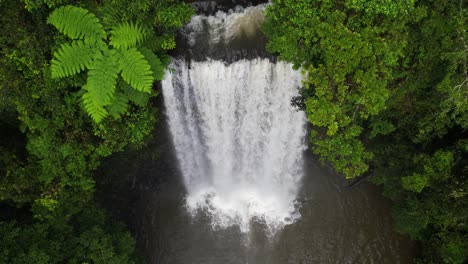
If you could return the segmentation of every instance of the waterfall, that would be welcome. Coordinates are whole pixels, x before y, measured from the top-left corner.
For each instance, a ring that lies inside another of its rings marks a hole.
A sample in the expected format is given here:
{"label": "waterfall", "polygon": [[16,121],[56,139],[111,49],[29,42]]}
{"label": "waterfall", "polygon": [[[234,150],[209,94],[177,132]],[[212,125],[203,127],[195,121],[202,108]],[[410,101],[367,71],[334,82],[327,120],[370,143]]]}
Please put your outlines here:
{"label": "waterfall", "polygon": [[[167,117],[180,168],[187,191],[186,204],[189,211],[194,215],[201,211],[210,214],[213,228],[225,228],[237,224],[242,232],[248,232],[252,221],[263,222],[271,234],[285,225],[295,222],[299,216],[295,201],[303,171],[303,152],[305,148],[305,116],[303,112],[296,111],[289,101],[296,95],[301,81],[301,73],[293,70],[291,65],[283,62],[274,63],[267,59],[257,58],[249,60],[242,59],[229,64],[223,61],[210,59],[188,63],[183,59],[174,59],[162,83],[162,88]],[[228,38],[235,38],[236,32],[233,25],[239,25],[238,30],[247,30],[245,20],[253,18],[245,14],[259,15],[248,8],[229,14],[218,14],[214,17],[195,16],[185,30],[196,27],[193,23],[205,24],[209,21],[210,28]],[[194,46],[197,39],[196,31],[192,30],[189,35]],[[211,44],[217,39],[209,36]],[[251,36],[253,32],[248,30],[246,35]],[[243,21],[231,21],[234,19],[243,19]]]}

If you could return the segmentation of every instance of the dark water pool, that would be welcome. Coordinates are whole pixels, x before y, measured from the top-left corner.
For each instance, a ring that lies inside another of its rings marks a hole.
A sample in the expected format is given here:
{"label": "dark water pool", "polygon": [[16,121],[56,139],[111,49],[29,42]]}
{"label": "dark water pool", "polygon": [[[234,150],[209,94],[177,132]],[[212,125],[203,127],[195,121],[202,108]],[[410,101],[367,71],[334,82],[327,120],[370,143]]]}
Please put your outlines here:
{"label": "dark water pool", "polygon": [[[251,234],[241,234],[236,226],[223,230],[212,230],[208,216],[202,214],[194,218],[188,215],[184,207],[184,190],[177,175],[155,187],[146,187],[137,183],[139,197],[132,206],[133,212],[129,219],[136,234],[139,251],[145,255],[150,263],[169,264],[293,264],[320,263],[411,263],[415,250],[415,244],[411,241],[395,232],[392,223],[390,201],[381,196],[379,188],[366,182],[361,183],[349,189],[348,183],[339,176],[318,165],[313,156],[306,155],[305,175],[299,197],[302,202],[300,211],[302,216],[299,221],[286,227],[272,238],[267,238],[262,223],[253,223]],[[151,164],[142,162],[135,173],[148,173],[147,177],[158,177],[160,167],[151,172]]]}

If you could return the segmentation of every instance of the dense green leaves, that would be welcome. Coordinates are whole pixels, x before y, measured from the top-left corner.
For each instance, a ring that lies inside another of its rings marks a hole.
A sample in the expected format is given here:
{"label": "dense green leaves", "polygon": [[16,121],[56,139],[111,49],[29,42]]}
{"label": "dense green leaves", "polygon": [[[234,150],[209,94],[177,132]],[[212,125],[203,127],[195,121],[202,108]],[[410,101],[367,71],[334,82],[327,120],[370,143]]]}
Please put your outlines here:
{"label": "dense green leaves", "polygon": [[156,80],[163,80],[165,72],[164,69],[165,69],[164,65],[158,57],[154,55],[154,53],[149,49],[145,47],[143,47],[138,50],[144,55],[144,56],[147,60],[150,66],[153,73],[153,78]]}
{"label": "dense green leaves", "polygon": [[374,183],[383,184],[384,194],[395,200],[394,217],[397,230],[423,242],[423,249],[420,263],[464,263],[468,258],[468,232],[466,224],[468,220],[468,162],[467,158],[468,100],[468,82],[466,38],[466,10],[463,1],[390,1],[349,0],[339,1],[313,0],[285,1],[277,0],[267,8],[264,30],[269,38],[268,50],[293,63],[296,68],[302,67],[306,77],[303,83],[302,98],[293,101],[306,110],[307,118],[311,124],[310,139],[312,150],[348,178],[368,173]]}
{"label": "dense green leaves", "polygon": [[[74,39],[84,38],[86,41],[74,40],[72,44],[64,43],[54,55],[52,62],[52,78],[60,78],[74,75],[86,69],[88,70],[87,84],[83,88],[83,104],[86,111],[97,124],[108,116],[110,110],[113,117],[118,118],[128,107],[128,100],[118,100],[114,99],[115,93],[119,73],[126,82],[139,91],[151,93],[152,85],[155,79],[162,80],[164,71],[164,66],[153,52],[146,48],[144,55],[135,47],[141,43],[151,34],[144,27],[132,22],[123,22],[112,26],[110,33],[110,42],[106,43],[103,38],[106,34],[99,36],[96,32],[104,29],[99,19],[85,9],[71,6],[65,6],[55,10],[49,18],[49,22],[63,33]],[[89,21],[84,26],[77,25],[75,20]],[[111,106],[116,102],[119,106]]]}
{"label": "dense green leaves", "polygon": [[118,85],[120,90],[125,96],[127,98],[135,104],[139,106],[143,106],[146,105],[150,95],[146,93],[138,91],[138,90],[132,88],[126,83],[122,80],[123,81],[120,81]]}
{"label": "dense green leaves", "polygon": [[[16,1],[0,1],[0,128],[0,263],[131,263],[135,261],[134,250],[135,242],[127,230],[114,221],[110,221],[96,205],[100,202],[93,197],[96,186],[95,182],[101,179],[94,174],[103,158],[130,147],[137,148],[142,146],[154,127],[156,119],[156,109],[148,103],[148,98],[157,92],[147,93],[141,92],[126,84],[121,75],[122,67],[119,63],[124,48],[115,49],[109,43],[107,31],[121,23],[123,18],[142,27],[147,17],[154,17],[148,8],[157,6],[162,8],[168,1],[144,1],[132,2],[116,0],[80,3],[91,10],[110,10],[109,6],[120,6],[117,22],[112,24],[101,23],[103,15],[99,13],[93,15],[84,8],[68,6],[60,7],[48,19],[59,31],[50,26],[47,21],[51,8],[72,2],[68,0],[20,0]],[[90,111],[99,123],[91,122],[83,107]],[[145,28],[157,29],[166,27],[149,23]],[[170,35],[175,31],[164,31],[159,34]],[[162,58],[162,53],[157,53],[156,58]],[[170,1],[172,5],[185,5]],[[51,50],[56,51],[51,59]],[[104,118],[107,114],[115,118]],[[146,67],[153,66],[147,61]]]}
{"label": "dense green leaves", "polygon": [[124,49],[124,50],[135,47],[138,44],[142,43],[149,33],[140,26],[132,23],[124,22],[114,27],[111,31],[111,39],[110,44],[114,47],[118,49]]}
{"label": "dense green leaves", "polygon": [[102,40],[106,35],[102,25],[99,20],[96,16],[85,9],[73,6],[64,6],[59,8],[58,8],[52,12],[48,19],[48,22],[55,26],[59,31],[72,39],[84,39],[88,41],[92,41],[96,42]]}
{"label": "dense green leaves", "polygon": [[129,98],[124,94],[118,92],[114,94],[113,99],[108,108],[109,114],[115,118],[117,118],[128,111],[129,103],[128,105]]}
{"label": "dense green leaves", "polygon": [[402,185],[404,189],[409,190],[416,192],[421,192],[424,188],[437,183],[438,182],[448,179],[451,175],[451,171],[454,164],[453,152],[449,151],[445,151],[439,150],[431,157],[425,154],[421,154],[414,159],[414,164],[420,167],[420,169],[415,171],[411,176],[404,176],[402,179]]}
{"label": "dense green leaves", "polygon": [[344,173],[347,178],[355,177],[367,171],[369,162],[372,155],[361,142],[362,133],[367,130],[367,121],[384,110],[391,92],[389,85],[397,76],[392,72],[398,67],[398,60],[402,59],[406,33],[401,29],[412,19],[408,13],[413,9],[409,1],[402,6],[388,2],[384,4],[371,4],[367,0],[365,6],[359,1],[347,1],[332,3],[328,1],[308,1],[304,0],[291,2],[277,1],[267,9],[267,19],[264,29],[270,39],[267,47],[269,51],[279,53],[280,57],[293,63],[297,67],[302,67],[307,73],[307,78],[304,82],[305,89],[311,89],[311,95],[305,101],[307,116],[315,131],[311,137],[312,146],[325,160],[334,163],[337,170]]}
{"label": "dense green leaves", "polygon": [[122,68],[122,78],[129,84],[133,87],[140,91],[149,93],[151,90],[152,84],[154,80],[153,75],[150,65],[142,53],[135,48],[130,49],[122,53],[122,57],[120,59],[120,64]]}
{"label": "dense green leaves", "polygon": [[52,226],[47,223],[38,223],[31,225],[20,224],[13,221],[5,222],[0,222],[0,244],[2,247],[0,254],[0,263],[101,263],[135,263],[132,259],[135,243],[128,231],[124,231],[122,226],[108,223],[105,216],[102,211],[96,208],[86,208],[83,212],[77,215],[72,221],[78,225],[76,228],[62,228],[58,226]]}
{"label": "dense green leaves", "polygon": [[116,53],[115,51],[109,50],[106,55],[97,56],[93,64],[89,69],[86,90],[87,91],[83,96],[83,101],[86,110],[91,116],[95,122],[100,123],[107,113],[103,106],[109,105],[114,97],[118,74],[118,65]]}
{"label": "dense green leaves", "polygon": [[87,45],[82,41],[78,40],[73,42],[70,44],[66,43],[61,46],[59,51],[55,52],[55,59],[51,60],[52,76],[54,78],[61,78],[74,75],[90,67],[93,59],[93,54],[94,52],[91,46]]}

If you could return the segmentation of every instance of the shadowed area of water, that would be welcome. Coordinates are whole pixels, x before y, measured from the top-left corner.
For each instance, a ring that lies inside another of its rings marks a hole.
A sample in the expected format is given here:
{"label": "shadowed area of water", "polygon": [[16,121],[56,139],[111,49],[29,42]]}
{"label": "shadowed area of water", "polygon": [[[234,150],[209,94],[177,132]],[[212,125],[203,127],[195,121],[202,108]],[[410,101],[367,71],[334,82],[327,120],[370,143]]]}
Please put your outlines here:
{"label": "shadowed area of water", "polygon": [[[209,216],[200,214],[193,219],[185,208],[184,189],[180,182],[180,175],[165,175],[162,185],[150,187],[137,184],[134,190],[139,193],[137,201],[131,205],[133,209],[132,225],[137,235],[138,247],[151,263],[169,264],[260,264],[337,263],[411,263],[415,251],[414,243],[393,231],[390,202],[381,196],[379,188],[368,183],[364,182],[352,188],[347,187],[348,183],[339,176],[318,165],[315,157],[307,153],[305,159],[305,174],[299,198],[302,203],[300,210],[302,216],[296,223],[287,226],[271,239],[267,238],[264,230],[265,226],[261,223],[252,222],[252,228],[249,235],[241,234],[238,226],[216,231],[212,229]],[[157,178],[161,169],[155,167],[152,173],[143,158],[137,164],[134,176],[142,180],[153,177]]]}

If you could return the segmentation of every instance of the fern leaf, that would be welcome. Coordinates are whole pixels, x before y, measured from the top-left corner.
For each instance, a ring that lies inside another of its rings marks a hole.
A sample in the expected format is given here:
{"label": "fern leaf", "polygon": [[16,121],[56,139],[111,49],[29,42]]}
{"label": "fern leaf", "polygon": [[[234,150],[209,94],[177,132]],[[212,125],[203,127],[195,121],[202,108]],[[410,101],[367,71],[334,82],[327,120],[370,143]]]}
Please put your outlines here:
{"label": "fern leaf", "polygon": [[101,16],[101,20],[105,30],[111,30],[113,26],[114,26],[122,22],[131,19],[127,17],[122,15],[127,13],[125,11],[120,5],[112,3],[108,3],[110,4],[106,4],[102,5],[100,12]]}
{"label": "fern leaf", "polygon": [[126,22],[120,24],[117,26],[112,28],[111,33],[111,40],[110,44],[114,47],[120,49],[128,49],[134,47],[138,44],[142,43],[147,36],[148,35],[148,31],[144,29],[140,25]]}
{"label": "fern leaf", "polygon": [[88,92],[83,97],[85,105],[85,109],[95,121],[99,123],[102,119],[103,107],[110,104],[112,102],[116,87],[119,70],[115,51],[109,50],[103,54],[99,54],[88,72],[87,87]]}
{"label": "fern leaf", "polygon": [[[84,93],[82,97],[83,103],[85,110],[88,114],[93,120],[94,122],[99,123],[106,117],[108,116],[108,113],[104,106],[102,105],[98,102],[94,100],[93,101],[93,96],[87,91],[88,92]],[[83,89],[86,89],[84,85]]]}
{"label": "fern leaf", "polygon": [[174,36],[170,34],[154,35],[154,34],[150,36],[144,41],[143,46],[147,47],[153,51],[154,52],[159,52],[172,49],[175,48],[175,44],[176,45]]}
{"label": "fern leaf", "polygon": [[129,84],[136,89],[140,91],[150,93],[154,79],[150,64],[148,62],[145,58],[143,54],[135,48],[130,49],[126,50],[121,53],[121,58],[119,61],[122,71],[121,75],[123,79]]}
{"label": "fern leaf", "polygon": [[126,113],[128,110],[129,105],[128,104],[128,99],[124,94],[117,92],[116,92],[114,96],[112,101],[107,108],[110,115],[117,119],[122,115],[120,114]]}
{"label": "fern leaf", "polygon": [[61,78],[74,75],[80,72],[89,67],[93,60],[94,50],[89,46],[85,45],[83,41],[74,41],[70,44],[66,43],[62,45],[58,51],[54,53],[54,58],[51,63],[52,73],[52,78]]}
{"label": "fern leaf", "polygon": [[104,30],[102,25],[97,17],[92,13],[85,9],[69,5],[67,6],[63,6],[56,9],[52,12],[48,19],[48,23],[54,25],[59,31],[72,39],[86,39],[98,42],[107,36]]}
{"label": "fern leaf", "polygon": [[139,90],[134,89],[131,87],[126,83],[122,81],[119,86],[119,90],[123,92],[126,97],[126,98],[135,104],[142,107],[146,105],[150,97],[151,96],[147,93],[138,91]]}
{"label": "fern leaf", "polygon": [[144,47],[143,47],[139,49],[142,54],[143,54],[150,65],[151,69],[153,72],[153,77],[157,80],[163,80],[165,73],[165,68],[163,64],[159,58],[149,49]]}

